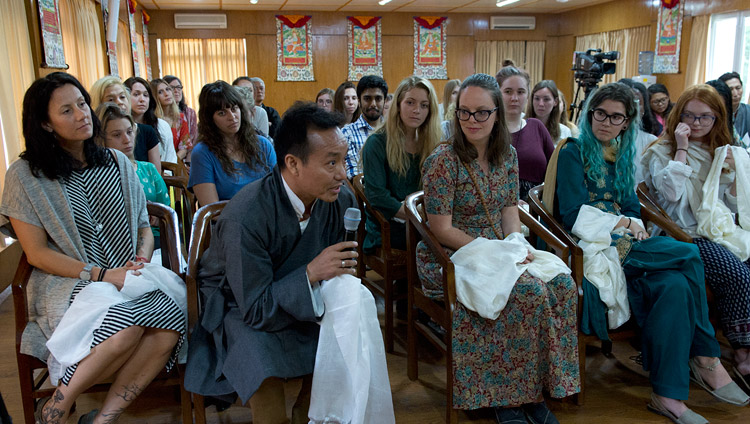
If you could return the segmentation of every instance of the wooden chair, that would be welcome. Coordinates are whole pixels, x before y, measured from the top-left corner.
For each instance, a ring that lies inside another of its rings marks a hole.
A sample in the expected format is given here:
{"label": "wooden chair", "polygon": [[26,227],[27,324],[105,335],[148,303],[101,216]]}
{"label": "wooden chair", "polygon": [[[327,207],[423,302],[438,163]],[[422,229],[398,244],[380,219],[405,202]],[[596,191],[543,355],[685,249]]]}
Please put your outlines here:
{"label": "wooden chair", "polygon": [[[22,406],[25,424],[34,424],[35,402],[39,399],[53,394],[55,388],[45,383],[48,377],[47,364],[35,357],[20,352],[22,335],[29,320],[29,314],[26,288],[33,269],[24,253],[20,259],[18,267],[12,283],[12,289],[15,314],[16,340],[16,353],[21,391]],[[162,259],[164,266],[179,274],[179,240],[177,236],[176,217],[175,212],[169,207],[159,204],[148,202],[147,207],[150,216],[158,218],[161,237]],[[181,398],[181,412],[183,423],[192,423],[192,415],[188,392],[184,391],[182,373],[179,366],[175,366],[169,373],[163,372],[152,381],[148,388],[163,387],[179,387]],[[109,391],[110,383],[99,383],[87,389],[85,393]]]}
{"label": "wooden chair", "polygon": [[[188,188],[188,181],[189,175],[186,167],[181,161],[178,163],[162,162],[162,169],[166,171],[170,171],[172,175],[162,175],[163,179],[170,192],[170,197],[173,203],[173,207],[177,215],[177,220],[179,227],[180,238],[185,249],[190,244],[191,226],[194,213],[197,208],[197,200],[195,196]],[[181,252],[187,257],[187,251]]]}
{"label": "wooden chair", "polygon": [[[542,221],[547,228],[568,246],[570,251],[569,264],[574,279],[578,287],[578,320],[580,329],[581,319],[583,315],[583,251],[572,237],[554,217],[551,211],[543,204],[542,199],[544,184],[532,188],[529,192],[529,203],[532,213]],[[650,222],[665,230],[671,236],[681,241],[693,242],[667,215],[652,207],[650,203],[641,200],[641,216],[644,223]],[[579,331],[579,353],[581,384],[581,392],[577,395],[576,404],[583,405],[585,375],[585,363],[586,359],[585,350],[586,345],[599,341],[595,335],[587,335]],[[631,322],[615,330],[611,330],[609,334],[611,340],[633,339],[636,335],[636,326]],[[611,344],[602,342],[602,350],[605,354],[611,352]]]}
{"label": "wooden chair", "polygon": [[[187,287],[188,315],[188,333],[190,334],[197,323],[200,315],[201,307],[198,278],[198,269],[201,257],[210,244],[211,232],[211,222],[221,214],[228,201],[220,201],[200,208],[196,213],[192,225],[192,233],[188,258],[188,264],[185,279]],[[206,420],[204,397],[198,394],[192,393],[192,406],[195,416],[195,424],[205,424]]]}
{"label": "wooden chair", "polygon": [[[455,268],[445,250],[429,228],[424,210],[424,196],[422,191],[408,195],[405,201],[407,217],[408,289],[408,330],[407,373],[410,380],[418,379],[418,352],[417,333],[421,334],[433,345],[446,355],[446,423],[456,424],[458,420],[457,410],[453,408],[452,335],[452,316],[456,302],[455,279]],[[417,272],[416,257],[416,248],[420,238],[435,256],[441,266],[444,300],[437,301],[425,295]],[[519,208],[519,216],[522,223],[529,227],[530,232],[546,242],[551,251],[565,260],[570,256],[569,246],[555,236],[524,210]],[[440,337],[428,326],[417,319],[417,311],[422,311],[445,330],[445,337]]]}
{"label": "wooden chair", "polygon": [[[357,266],[357,275],[365,286],[385,299],[385,347],[387,352],[393,352],[394,336],[394,304],[397,300],[406,299],[406,293],[398,294],[396,288],[396,282],[407,278],[406,251],[391,248],[390,223],[381,212],[370,206],[365,195],[364,188],[363,174],[359,174],[353,178],[353,188],[362,216],[357,236],[359,260]],[[365,254],[363,249],[365,234],[365,212],[369,213],[380,224],[382,242],[381,247],[377,248],[373,254]],[[369,267],[382,277],[382,281],[367,276],[365,267]]]}

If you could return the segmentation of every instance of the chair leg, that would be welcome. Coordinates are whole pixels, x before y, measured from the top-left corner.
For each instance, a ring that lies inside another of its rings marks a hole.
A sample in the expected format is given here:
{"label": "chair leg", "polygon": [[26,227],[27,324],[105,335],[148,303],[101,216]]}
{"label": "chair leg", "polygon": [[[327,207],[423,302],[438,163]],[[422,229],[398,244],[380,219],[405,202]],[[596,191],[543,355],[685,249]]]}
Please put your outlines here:
{"label": "chair leg", "polygon": [[192,424],[193,420],[192,404],[191,399],[190,393],[186,391],[183,383],[180,386],[180,398],[181,404],[182,424]]}
{"label": "chair leg", "polygon": [[453,408],[453,380],[454,380],[452,364],[452,344],[451,329],[449,328],[446,332],[447,337],[446,344],[446,406],[447,410],[446,415],[446,423],[451,424],[457,424],[458,418],[457,410]]}
{"label": "chair leg", "polygon": [[586,346],[585,335],[579,331],[578,338],[579,364],[580,392],[575,395],[575,401],[576,405],[581,406],[584,404],[584,394],[586,371]]}
{"label": "chair leg", "polygon": [[204,401],[204,396],[197,394],[192,394],[193,398],[193,411],[195,419],[195,424],[206,424],[206,415]]}
{"label": "chair leg", "polygon": [[418,361],[417,338],[415,323],[417,317],[417,313],[413,305],[413,294],[410,287],[408,287],[408,300],[407,323],[407,375],[410,380],[416,380],[418,377]]}
{"label": "chair leg", "polygon": [[34,414],[35,410],[34,398],[32,394],[33,390],[33,371],[24,366],[22,367],[19,359],[19,378],[21,389],[21,395],[22,407],[24,414],[24,420],[25,424],[35,424]]}
{"label": "chair leg", "polygon": [[392,353],[394,348],[394,343],[393,339],[394,335],[394,310],[393,306],[394,292],[394,285],[395,281],[392,281],[388,272],[386,269],[383,281],[385,296],[385,349],[387,353]]}

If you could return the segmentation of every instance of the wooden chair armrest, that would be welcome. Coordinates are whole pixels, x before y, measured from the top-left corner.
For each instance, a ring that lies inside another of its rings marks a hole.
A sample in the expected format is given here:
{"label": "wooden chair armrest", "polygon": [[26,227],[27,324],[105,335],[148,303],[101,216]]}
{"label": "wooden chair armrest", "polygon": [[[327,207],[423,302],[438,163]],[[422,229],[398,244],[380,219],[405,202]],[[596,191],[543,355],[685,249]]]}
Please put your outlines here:
{"label": "wooden chair armrest", "polygon": [[26,288],[33,268],[28,262],[26,255],[22,252],[16,272],[12,281],[12,290],[15,316],[16,338],[16,347],[20,348],[22,334],[29,319],[28,312],[28,308]]}
{"label": "wooden chair armrest", "polygon": [[693,242],[692,237],[688,234],[672,220],[663,216],[662,214],[652,209],[641,201],[641,217],[662,229],[670,236],[677,240],[689,243]]}
{"label": "wooden chair armrest", "polygon": [[542,239],[557,255],[565,261],[571,252],[568,245],[557,237],[549,230],[522,208],[519,208],[519,217],[522,223],[528,227],[531,233]]}

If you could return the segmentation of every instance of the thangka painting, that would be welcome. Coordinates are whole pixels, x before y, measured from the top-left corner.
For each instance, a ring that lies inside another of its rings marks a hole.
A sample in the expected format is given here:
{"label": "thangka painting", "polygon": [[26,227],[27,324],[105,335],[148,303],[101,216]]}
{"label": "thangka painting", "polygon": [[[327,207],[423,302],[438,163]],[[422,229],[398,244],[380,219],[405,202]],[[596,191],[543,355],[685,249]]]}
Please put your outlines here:
{"label": "thangka painting", "polygon": [[39,13],[42,38],[42,44],[43,56],[42,67],[63,69],[67,69],[68,65],[65,62],[65,58],[61,32],[60,27],[59,14],[57,4],[57,0],[38,0]]}
{"label": "thangka painting", "polygon": [[348,47],[349,51],[348,68],[348,80],[353,81],[358,81],[363,75],[374,75],[383,76],[382,59],[381,24],[380,17],[360,16],[348,16]]}
{"label": "thangka painting", "polygon": [[128,0],[128,17],[129,27],[131,42],[131,50],[132,54],[134,77],[141,77],[140,72],[138,53],[138,48],[136,27],[135,20],[135,12],[137,5],[136,0]]}
{"label": "thangka painting", "polygon": [[311,16],[293,15],[276,15],[277,37],[277,81],[314,81],[311,32]]}
{"label": "thangka painting", "polygon": [[113,0],[103,0],[101,4],[107,49],[107,54],[110,72],[111,75],[119,76],[116,45],[118,29],[119,9],[118,4],[114,3],[112,8],[110,11],[110,4]]}
{"label": "thangka painting", "polygon": [[655,55],[653,73],[679,73],[679,58],[684,7],[684,3],[679,0],[662,0],[659,10],[657,28]]}
{"label": "thangka painting", "polygon": [[145,10],[142,10],[142,24],[143,38],[145,63],[146,67],[147,75],[147,80],[152,80],[152,75],[149,46],[148,30],[147,25],[150,21],[150,17]]}
{"label": "thangka painting", "polygon": [[414,17],[414,75],[429,79],[448,79],[446,64],[446,17]]}

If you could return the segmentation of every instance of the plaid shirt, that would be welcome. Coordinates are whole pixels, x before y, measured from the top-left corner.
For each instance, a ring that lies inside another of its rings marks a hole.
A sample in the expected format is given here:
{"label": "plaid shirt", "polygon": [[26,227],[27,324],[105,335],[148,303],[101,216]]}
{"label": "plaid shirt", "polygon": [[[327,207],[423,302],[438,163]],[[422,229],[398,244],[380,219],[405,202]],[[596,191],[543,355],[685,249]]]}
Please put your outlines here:
{"label": "plaid shirt", "polygon": [[342,128],[342,134],[346,137],[348,146],[347,154],[345,159],[348,179],[351,179],[361,172],[360,167],[360,151],[366,140],[370,134],[374,129],[365,119],[364,115],[361,115],[357,121],[347,125]]}

